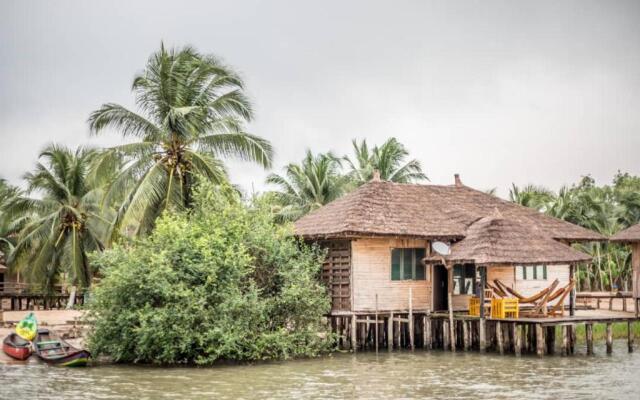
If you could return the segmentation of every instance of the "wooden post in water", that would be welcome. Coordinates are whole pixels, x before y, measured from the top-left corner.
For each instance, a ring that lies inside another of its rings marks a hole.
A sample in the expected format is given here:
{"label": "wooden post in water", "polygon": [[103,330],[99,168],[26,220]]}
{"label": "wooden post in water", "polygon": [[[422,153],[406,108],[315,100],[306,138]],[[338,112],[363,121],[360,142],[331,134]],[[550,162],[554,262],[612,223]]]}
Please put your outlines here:
{"label": "wooden post in water", "polygon": [[606,327],[606,350],[607,354],[612,354],[612,324],[607,322]]}
{"label": "wooden post in water", "polygon": [[631,353],[633,352],[634,338],[633,323],[632,321],[628,321],[628,347],[628,352]]}
{"label": "wooden post in water", "polygon": [[514,352],[516,356],[520,356],[522,351],[522,326],[518,325],[515,323],[513,323],[514,348]]}
{"label": "wooden post in water", "polygon": [[357,317],[355,313],[352,314],[351,323],[351,343],[352,351],[355,353],[357,350]]}
{"label": "wooden post in water", "polygon": [[593,324],[591,323],[587,323],[586,325],[585,323],[586,342],[587,346],[587,355],[593,355]]}
{"label": "wooden post in water", "polygon": [[562,355],[565,356],[569,355],[568,340],[569,332],[568,334],[568,329],[567,325],[562,325]]}
{"label": "wooden post in water", "polygon": [[468,351],[470,346],[469,341],[469,335],[468,322],[465,320],[462,321],[463,339],[463,347],[464,351]]}
{"label": "wooden post in water", "polygon": [[[486,331],[485,320],[486,319],[482,318],[478,320],[479,328],[479,349],[482,354],[486,351]],[[481,306],[482,308],[482,304],[481,302]]]}
{"label": "wooden post in water", "polygon": [[393,350],[394,340],[394,332],[393,325],[394,313],[390,312],[388,320],[387,329],[387,341],[388,351],[392,351]]}
{"label": "wooden post in water", "polygon": [[414,320],[413,316],[412,297],[412,288],[409,288],[409,312],[408,319],[409,337],[410,347],[412,351],[415,350],[415,345]]}
{"label": "wooden post in water", "polygon": [[502,355],[504,354],[504,350],[503,335],[501,323],[499,320],[495,325],[496,333],[496,338],[499,354]]}
{"label": "wooden post in water", "polygon": [[378,295],[376,292],[375,299],[375,349],[376,353],[378,353],[379,347],[379,335],[378,314]]}
{"label": "wooden post in water", "polygon": [[545,344],[544,333],[543,328],[541,324],[535,324],[536,334],[536,354],[539,356],[543,356],[545,352]]}
{"label": "wooden post in water", "polygon": [[452,301],[453,281],[453,264],[447,265],[448,283],[447,287],[448,293],[448,299],[449,321],[449,328],[450,330],[449,335],[451,347],[451,351],[454,352],[456,351],[456,346],[455,327],[453,317],[453,305]]}
{"label": "wooden post in water", "polygon": [[446,320],[442,321],[443,327],[442,332],[443,330],[443,350],[445,350],[449,349],[450,340],[450,331],[448,326],[448,322],[449,321]]}
{"label": "wooden post in water", "polygon": [[556,330],[556,326],[549,326],[546,330],[546,346],[547,354],[551,355],[555,354],[555,346]]}
{"label": "wooden post in water", "polygon": [[425,315],[424,335],[425,345],[424,345],[427,350],[431,350],[433,347],[432,332],[431,323],[431,319],[429,315]]}

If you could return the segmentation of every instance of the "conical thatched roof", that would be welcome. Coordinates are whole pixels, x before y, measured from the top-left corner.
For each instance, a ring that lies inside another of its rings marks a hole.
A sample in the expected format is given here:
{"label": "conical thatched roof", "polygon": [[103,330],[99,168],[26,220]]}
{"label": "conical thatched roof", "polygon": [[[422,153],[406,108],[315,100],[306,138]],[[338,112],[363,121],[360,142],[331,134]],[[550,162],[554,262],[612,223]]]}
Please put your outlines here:
{"label": "conical thatched roof", "polygon": [[640,242],[640,224],[637,224],[630,227],[619,232],[610,238],[610,241],[617,242],[624,242],[628,243],[635,242]]}
{"label": "conical thatched roof", "polygon": [[522,224],[534,226],[550,238],[571,241],[602,241],[607,239],[595,232],[567,222],[543,214],[535,210],[506,201],[492,195],[464,186],[458,181],[456,185],[445,186],[435,185],[401,184],[384,181],[370,181],[352,192],[304,216],[295,223],[295,234],[310,239],[379,236],[397,236],[447,240],[460,239],[464,237],[468,226],[478,219],[490,215],[496,207],[506,217]]}
{"label": "conical thatched roof", "polygon": [[[473,262],[479,265],[502,264],[528,265],[535,264],[562,264],[591,261],[592,257],[546,236],[537,228],[512,219],[503,217],[496,209],[492,215],[480,219],[471,225],[467,230],[465,238],[451,247],[451,254],[445,257],[445,261],[456,262]],[[440,261],[443,257],[433,256],[426,261]]]}

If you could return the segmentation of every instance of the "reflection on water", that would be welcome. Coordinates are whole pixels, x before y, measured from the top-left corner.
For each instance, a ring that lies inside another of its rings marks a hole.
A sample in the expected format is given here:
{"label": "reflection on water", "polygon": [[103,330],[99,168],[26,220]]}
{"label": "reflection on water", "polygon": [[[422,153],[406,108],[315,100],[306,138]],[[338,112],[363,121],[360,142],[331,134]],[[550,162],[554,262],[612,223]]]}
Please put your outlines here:
{"label": "reflection on water", "polygon": [[407,398],[436,399],[450,398],[463,399],[636,399],[640,391],[640,353],[627,354],[626,343],[616,343],[613,356],[606,356],[603,348],[596,348],[597,356],[591,357],[584,356],[584,349],[580,349],[581,354],[567,358],[557,356],[540,358],[488,355],[473,353],[422,352],[370,353],[346,354],[318,359],[251,365],[204,368],[159,368],[111,365],[81,369],[51,367],[33,362],[26,365],[0,365],[0,399],[162,399],[166,398],[187,399],[288,399],[293,398],[336,399],[348,398],[395,399]]}

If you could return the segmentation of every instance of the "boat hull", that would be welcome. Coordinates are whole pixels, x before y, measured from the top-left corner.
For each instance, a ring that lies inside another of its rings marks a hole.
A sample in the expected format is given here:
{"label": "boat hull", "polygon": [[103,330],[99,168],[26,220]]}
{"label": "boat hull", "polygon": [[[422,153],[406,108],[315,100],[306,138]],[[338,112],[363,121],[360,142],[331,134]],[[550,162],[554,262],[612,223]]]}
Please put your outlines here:
{"label": "boat hull", "polygon": [[3,352],[9,356],[17,360],[25,360],[31,356],[32,352],[31,345],[27,342],[23,343],[18,342],[25,342],[22,339],[16,338],[17,334],[12,334],[3,340]]}
{"label": "boat hull", "polygon": [[81,350],[77,352],[69,355],[63,358],[56,360],[52,360],[42,359],[50,364],[68,367],[79,367],[86,366],[88,362],[90,357],[90,353],[85,350]]}
{"label": "boat hull", "polygon": [[85,350],[76,348],[59,338],[47,329],[39,329],[34,344],[34,349],[37,356],[43,361],[49,364],[53,365],[71,367],[78,367],[87,365],[91,354]]}

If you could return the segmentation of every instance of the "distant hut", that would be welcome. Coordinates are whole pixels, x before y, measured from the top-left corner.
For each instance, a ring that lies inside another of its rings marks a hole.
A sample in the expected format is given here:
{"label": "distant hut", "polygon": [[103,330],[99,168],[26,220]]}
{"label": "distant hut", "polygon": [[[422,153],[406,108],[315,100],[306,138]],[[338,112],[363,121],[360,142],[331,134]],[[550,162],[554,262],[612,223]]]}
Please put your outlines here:
{"label": "distant hut", "polygon": [[619,232],[609,239],[613,242],[630,244],[632,251],[632,293],[636,315],[637,317],[640,313],[640,237],[640,224],[637,224]]}
{"label": "distant hut", "polygon": [[[348,194],[308,214],[295,223],[295,233],[308,241],[317,243],[329,249],[322,276],[331,291],[333,314],[379,311],[406,311],[410,304],[417,311],[463,310],[467,308],[469,296],[477,294],[479,270],[490,262],[494,267],[488,269],[486,279],[500,278],[513,288],[528,296],[546,288],[557,278],[562,286],[568,284],[574,263],[589,260],[587,256],[566,245],[573,242],[602,241],[607,239],[595,232],[465,186],[456,174],[454,185],[434,185],[400,184],[374,179]],[[422,260],[433,256],[433,242],[444,242],[453,248],[450,269],[445,268],[448,261],[425,264]],[[505,241],[484,240],[494,234]],[[450,290],[453,295],[450,303],[446,296]]]}

